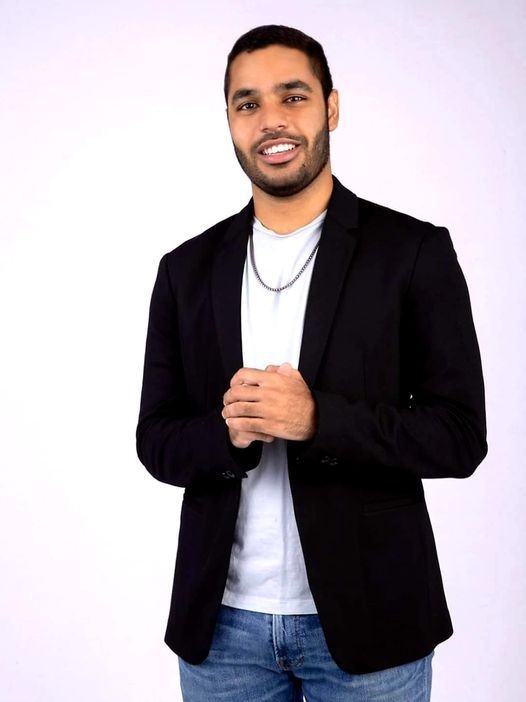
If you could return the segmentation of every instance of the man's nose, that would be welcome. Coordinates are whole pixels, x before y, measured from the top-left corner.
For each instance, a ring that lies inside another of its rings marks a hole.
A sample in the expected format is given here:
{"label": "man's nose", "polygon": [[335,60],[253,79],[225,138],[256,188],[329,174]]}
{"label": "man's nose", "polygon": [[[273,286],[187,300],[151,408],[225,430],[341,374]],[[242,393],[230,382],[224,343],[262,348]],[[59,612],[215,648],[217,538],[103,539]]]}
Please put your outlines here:
{"label": "man's nose", "polygon": [[260,127],[261,131],[274,131],[283,129],[287,127],[288,122],[285,108],[281,105],[276,105],[268,105],[260,109],[259,115],[260,119]]}

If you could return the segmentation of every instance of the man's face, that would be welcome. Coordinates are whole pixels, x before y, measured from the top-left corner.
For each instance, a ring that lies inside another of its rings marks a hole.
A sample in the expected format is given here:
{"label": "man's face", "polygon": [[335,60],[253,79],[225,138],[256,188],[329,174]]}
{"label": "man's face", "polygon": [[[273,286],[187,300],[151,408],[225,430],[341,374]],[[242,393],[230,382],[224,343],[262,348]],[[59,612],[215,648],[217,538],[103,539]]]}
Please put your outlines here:
{"label": "man's face", "polygon": [[293,195],[307,187],[329,163],[329,134],[338,124],[338,96],[334,90],[325,103],[321,83],[312,70],[309,59],[302,51],[274,44],[266,48],[239,54],[231,64],[227,112],[230,131],[236,155],[241,167],[254,185],[272,196],[283,197]]}

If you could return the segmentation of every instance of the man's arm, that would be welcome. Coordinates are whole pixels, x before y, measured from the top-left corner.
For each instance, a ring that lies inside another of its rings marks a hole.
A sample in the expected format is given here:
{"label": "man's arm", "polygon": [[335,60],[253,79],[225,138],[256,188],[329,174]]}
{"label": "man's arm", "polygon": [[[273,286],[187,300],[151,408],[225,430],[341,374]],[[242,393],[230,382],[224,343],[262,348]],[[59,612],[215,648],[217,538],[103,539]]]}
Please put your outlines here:
{"label": "man's arm", "polygon": [[237,448],[230,440],[229,433],[221,414],[223,407],[221,402],[207,414],[196,416],[189,415],[186,403],[186,387],[179,346],[177,308],[167,269],[167,253],[160,261],[150,303],[140,407],[136,436],[136,450],[140,461],[154,477],[162,482],[182,487],[210,481],[246,477],[245,471],[257,467],[261,456],[261,442],[255,441],[246,448]]}
{"label": "man's arm", "polygon": [[300,462],[317,463],[343,463],[406,469],[421,478],[469,477],[487,454],[484,387],[479,349],[473,322],[468,289],[447,228],[434,226],[423,237],[404,304],[402,316],[402,352],[408,355],[403,361],[409,375],[412,400],[411,407],[400,407],[390,404],[347,400],[345,396],[314,389],[312,393],[317,405],[318,426],[315,437],[298,445]]}

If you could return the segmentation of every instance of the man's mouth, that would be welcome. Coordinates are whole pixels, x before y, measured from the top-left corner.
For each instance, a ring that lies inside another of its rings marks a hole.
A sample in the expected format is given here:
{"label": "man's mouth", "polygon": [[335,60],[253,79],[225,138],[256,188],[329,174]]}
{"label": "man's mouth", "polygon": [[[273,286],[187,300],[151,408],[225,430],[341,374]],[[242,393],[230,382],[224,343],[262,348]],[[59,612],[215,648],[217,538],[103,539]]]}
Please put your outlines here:
{"label": "man's mouth", "polygon": [[277,144],[262,150],[263,155],[270,155],[287,151],[294,149],[297,145],[290,143],[280,143],[282,144]]}
{"label": "man's mouth", "polygon": [[297,154],[301,147],[299,143],[295,141],[282,138],[275,140],[269,140],[268,142],[264,142],[258,149],[258,154],[264,162],[271,164],[276,164],[285,163],[293,159]]}

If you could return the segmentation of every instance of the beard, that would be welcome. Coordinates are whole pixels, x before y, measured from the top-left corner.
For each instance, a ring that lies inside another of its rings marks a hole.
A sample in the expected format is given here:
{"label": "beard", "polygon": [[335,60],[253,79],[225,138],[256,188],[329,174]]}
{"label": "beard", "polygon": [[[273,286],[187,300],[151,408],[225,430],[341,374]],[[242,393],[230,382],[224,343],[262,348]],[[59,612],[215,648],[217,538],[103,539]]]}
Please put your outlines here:
{"label": "beard", "polygon": [[278,164],[271,166],[274,170],[274,174],[271,178],[261,171],[257,163],[257,149],[251,150],[254,155],[250,157],[233,143],[236,157],[242,169],[253,184],[269,195],[276,197],[288,197],[298,193],[312,183],[321,172],[327,163],[330,155],[328,123],[326,123],[315,136],[310,150],[307,141],[304,137],[298,137],[282,133],[275,135],[275,138],[282,137],[290,137],[299,142],[305,150],[306,154],[304,161],[293,173],[279,176],[279,169],[288,167],[288,162],[282,165]]}

